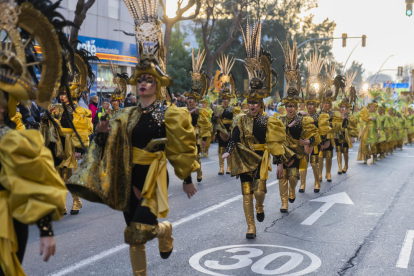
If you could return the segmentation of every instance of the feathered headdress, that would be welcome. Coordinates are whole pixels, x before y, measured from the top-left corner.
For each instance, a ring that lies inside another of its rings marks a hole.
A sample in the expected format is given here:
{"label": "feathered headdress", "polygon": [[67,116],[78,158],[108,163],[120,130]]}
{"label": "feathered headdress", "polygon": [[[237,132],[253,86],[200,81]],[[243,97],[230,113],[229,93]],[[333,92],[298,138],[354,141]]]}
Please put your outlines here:
{"label": "feathered headdress", "polygon": [[261,20],[257,20],[257,22],[250,26],[247,20],[246,33],[243,30],[241,26],[240,26],[243,36],[246,52],[246,59],[244,60],[244,64],[249,76],[250,86],[249,90],[243,92],[243,97],[254,98],[258,98],[262,99],[270,96],[271,91],[277,82],[277,75],[275,71],[271,66],[273,61],[271,53],[263,48],[260,43],[261,39]]}
{"label": "feathered headdress", "polygon": [[302,102],[299,96],[301,89],[301,78],[299,70],[297,50],[297,45],[295,41],[293,43],[292,49],[287,41],[286,46],[286,51],[284,50],[282,45],[279,40],[278,40],[283,52],[285,60],[285,64],[283,66],[287,83],[287,89],[285,97],[282,100],[283,103],[287,103],[289,102],[294,103],[298,103]]}
{"label": "feathered headdress", "polygon": [[125,98],[127,93],[127,86],[129,79],[129,77],[127,73],[120,73],[122,74],[117,73],[114,64],[110,61],[110,66],[111,72],[113,76],[113,81],[117,86],[117,88],[115,88],[114,92],[111,96],[112,101],[119,101]]}
{"label": "feathered headdress", "polygon": [[[8,117],[15,116],[17,102],[29,100],[35,100],[40,107],[47,108],[55,94],[55,89],[59,88],[60,84],[68,86],[66,69],[64,63],[64,51],[73,52],[63,31],[64,26],[75,26],[72,22],[67,21],[56,11],[61,1],[53,4],[49,1],[36,0],[19,1],[0,0],[0,32],[5,33],[0,45],[0,92],[8,93]],[[36,70],[41,75],[39,80],[36,75]],[[41,47],[42,55],[37,52]]]}
{"label": "feathered headdress", "polygon": [[185,97],[192,96],[197,100],[202,99],[205,95],[207,91],[208,87],[207,76],[203,70],[202,71],[202,66],[206,56],[205,50],[203,50],[200,54],[200,50],[198,50],[197,59],[194,52],[194,49],[192,49],[192,70],[188,70],[192,72],[192,76],[191,74],[193,84],[190,92],[185,93]]}
{"label": "feathered headdress", "polygon": [[335,72],[336,64],[337,63],[333,63],[329,64],[325,64],[326,74],[325,85],[324,90],[325,88],[325,92],[323,96],[322,102],[327,102],[331,104],[332,106],[332,102],[336,101],[339,91],[345,89],[345,79],[343,76],[339,75],[338,74],[335,78],[336,70]]}
{"label": "feathered headdress", "polygon": [[355,72],[351,73],[352,72],[347,72],[345,76],[345,82],[344,80],[345,85],[345,89],[342,89],[342,99],[340,103],[338,105],[340,106],[345,105],[347,109],[351,108],[354,103],[356,102],[357,98],[357,93],[354,85],[352,84],[357,74],[357,69]]}
{"label": "feathered headdress", "polygon": [[308,77],[306,83],[306,96],[305,101],[306,103],[311,102],[318,104],[320,103],[320,99],[323,95],[323,87],[321,79],[319,74],[323,66],[325,61],[319,53],[316,47],[314,51],[311,55],[309,60],[306,59],[306,63],[308,72]]}
{"label": "feathered headdress", "polygon": [[234,57],[229,58],[229,55],[223,55],[218,59],[217,63],[220,69],[220,73],[218,76],[218,81],[221,81],[221,96],[223,97],[234,98],[235,86],[235,81],[232,73],[231,70],[233,66],[235,61]]}
{"label": "feathered headdress", "polygon": [[130,85],[136,85],[138,77],[143,74],[148,74],[152,75],[156,78],[157,86],[157,99],[171,99],[171,97],[165,88],[173,84],[173,80],[166,74],[165,57],[165,48],[163,40],[163,32],[161,27],[162,23],[158,18],[158,14],[159,0],[124,0],[124,1],[135,23],[135,35],[137,48],[138,64],[136,65],[134,74],[130,79]]}

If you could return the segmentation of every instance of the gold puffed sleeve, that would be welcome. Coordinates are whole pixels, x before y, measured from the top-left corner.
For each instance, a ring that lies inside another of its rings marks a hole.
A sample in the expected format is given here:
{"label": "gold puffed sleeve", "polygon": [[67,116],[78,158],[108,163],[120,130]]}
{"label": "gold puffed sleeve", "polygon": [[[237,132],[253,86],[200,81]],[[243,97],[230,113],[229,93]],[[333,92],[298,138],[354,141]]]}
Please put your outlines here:
{"label": "gold puffed sleeve", "polygon": [[207,137],[211,137],[212,124],[211,123],[208,117],[209,115],[208,111],[206,109],[202,108],[200,108],[199,111],[199,117],[197,123],[197,124],[199,128],[199,134],[201,138]]}
{"label": "gold puffed sleeve", "polygon": [[360,118],[365,122],[370,122],[371,120],[371,119],[368,113],[368,111],[365,107],[361,110],[360,114]]}
{"label": "gold puffed sleeve", "polygon": [[14,129],[19,130],[24,130],[26,129],[24,124],[22,122],[22,116],[20,112],[16,112],[15,117],[14,115],[11,119],[10,117],[11,121],[12,121],[16,124],[16,128]]}
{"label": "gold puffed sleeve", "polygon": [[188,110],[171,106],[166,109],[165,116],[166,136],[168,140],[165,150],[166,156],[174,168],[176,176],[182,180],[188,177],[193,172],[197,170],[200,166],[196,160],[197,153],[196,140],[196,136],[193,128],[191,124],[191,117]]}
{"label": "gold puffed sleeve", "polygon": [[328,114],[324,113],[325,114],[320,114],[319,118],[318,119],[318,127],[319,133],[321,136],[325,136],[329,133],[331,129],[329,125],[330,125],[330,121],[329,123],[330,118]]}
{"label": "gold puffed sleeve", "polygon": [[349,115],[348,119],[348,123],[347,127],[349,135],[352,137],[357,137],[359,136],[358,123],[357,117],[352,115]]}
{"label": "gold puffed sleeve", "polygon": [[343,119],[341,113],[339,111],[335,111],[333,114],[332,119],[332,128],[334,132],[335,133],[339,132],[343,130],[342,127]]}
{"label": "gold puffed sleeve", "polygon": [[268,117],[267,127],[266,138],[266,143],[270,153],[274,156],[277,156],[284,155],[285,151],[283,145],[286,139],[286,128],[284,124],[278,119],[273,117]]}
{"label": "gold puffed sleeve", "polygon": [[234,106],[232,109],[233,116],[235,116],[241,113],[241,107],[237,106]]}
{"label": "gold puffed sleeve", "polygon": [[11,130],[3,136],[0,142],[0,158],[2,166],[0,174],[0,182],[5,189],[10,192],[8,199],[11,214],[13,218],[25,224],[33,224],[45,216],[50,214],[53,220],[60,220],[65,209],[65,201],[67,190],[59,175],[55,169],[53,157],[49,149],[44,146],[44,142],[40,133],[36,130],[28,130],[23,132]]}
{"label": "gold puffed sleeve", "polygon": [[[85,147],[89,147],[89,137],[93,132],[93,127],[91,114],[92,114],[90,110],[83,108],[78,106],[73,113],[73,124],[81,139]],[[73,132],[72,137],[72,141],[73,145],[77,148],[82,148],[82,147],[77,136]]]}
{"label": "gold puffed sleeve", "polygon": [[314,124],[314,122],[313,118],[309,116],[304,116],[302,122],[302,126],[303,132],[302,139],[308,140],[309,139],[312,137],[315,139],[313,143],[308,146],[312,146],[311,147],[319,145],[321,142],[321,140],[318,129]]}

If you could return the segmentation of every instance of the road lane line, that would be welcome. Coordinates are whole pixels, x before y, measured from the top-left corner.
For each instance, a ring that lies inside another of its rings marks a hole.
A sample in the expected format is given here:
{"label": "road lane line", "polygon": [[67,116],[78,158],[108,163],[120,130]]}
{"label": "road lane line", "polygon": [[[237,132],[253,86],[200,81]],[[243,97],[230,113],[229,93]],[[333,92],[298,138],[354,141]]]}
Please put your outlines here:
{"label": "road lane line", "polygon": [[[88,258],[82,261],[76,263],[56,272],[49,275],[52,276],[62,276],[67,274],[73,272],[78,269],[88,265],[94,262],[109,256],[121,250],[128,248],[130,246],[127,244],[123,244],[118,246],[117,246],[102,252],[94,256]],[[203,210],[183,218],[175,222],[172,222],[173,227],[176,227],[187,222],[195,219],[210,212],[211,212],[240,199],[242,199],[242,195],[238,195],[220,203],[209,207]],[[274,185],[279,182],[277,180],[267,184],[267,188]]]}
{"label": "road lane line", "polygon": [[401,268],[405,268],[407,270],[410,259],[410,257],[412,250],[414,239],[414,230],[407,230],[406,234],[402,248],[397,262],[396,267]]}
{"label": "road lane line", "polygon": [[211,162],[202,163],[202,165],[213,163],[216,163],[216,161],[209,161]]}

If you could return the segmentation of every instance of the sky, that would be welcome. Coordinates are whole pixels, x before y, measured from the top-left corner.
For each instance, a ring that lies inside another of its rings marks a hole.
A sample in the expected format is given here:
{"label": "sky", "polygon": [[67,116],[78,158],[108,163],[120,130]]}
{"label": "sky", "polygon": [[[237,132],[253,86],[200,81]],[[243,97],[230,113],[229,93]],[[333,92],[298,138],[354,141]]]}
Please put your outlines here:
{"label": "sky", "polygon": [[[365,69],[364,78],[376,73],[384,62],[390,55],[394,55],[384,65],[383,69],[395,69],[395,71],[387,71],[383,72],[395,78],[397,73],[398,66],[403,66],[411,64],[411,68],[414,69],[414,16],[411,17],[405,16],[406,8],[405,0],[319,0],[318,8],[315,8],[307,12],[315,15],[314,21],[318,23],[327,18],[336,22],[337,26],[334,32],[334,37],[341,37],[343,33],[347,33],[349,37],[361,37],[364,33],[367,37],[367,46],[364,48],[358,46],[352,55],[347,65],[348,68],[354,59],[362,64]],[[344,63],[355,46],[360,40],[358,39],[347,39],[347,47],[343,48],[341,40],[334,40],[333,45],[333,53],[337,61]]]}

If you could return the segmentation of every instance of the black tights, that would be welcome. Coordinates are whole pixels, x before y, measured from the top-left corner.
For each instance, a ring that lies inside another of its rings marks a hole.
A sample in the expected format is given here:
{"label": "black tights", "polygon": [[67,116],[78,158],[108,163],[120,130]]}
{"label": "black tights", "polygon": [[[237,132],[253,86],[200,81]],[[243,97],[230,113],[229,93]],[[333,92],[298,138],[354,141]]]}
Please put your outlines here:
{"label": "black tights", "polygon": [[[17,238],[18,250],[16,254],[21,265],[22,263],[25,252],[26,247],[28,238],[28,225],[22,223],[14,219],[13,218],[13,222],[15,231]],[[5,275],[3,271],[0,266],[0,276],[5,276]]]}

